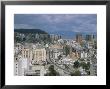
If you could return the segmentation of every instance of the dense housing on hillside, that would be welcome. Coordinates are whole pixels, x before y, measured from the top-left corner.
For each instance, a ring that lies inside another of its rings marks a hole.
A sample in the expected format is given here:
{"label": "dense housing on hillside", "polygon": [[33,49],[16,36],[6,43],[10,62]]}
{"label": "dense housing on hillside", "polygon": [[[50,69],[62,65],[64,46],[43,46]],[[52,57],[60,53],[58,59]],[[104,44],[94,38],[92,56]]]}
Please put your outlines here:
{"label": "dense housing on hillside", "polygon": [[28,30],[28,32],[24,32],[25,31],[19,32],[21,31],[16,30],[14,34],[14,75],[19,76],[93,76],[97,75],[97,42],[96,38],[94,34],[87,34],[85,37],[81,34],[77,34],[75,40],[71,39],[65,39],[60,35],[53,34],[49,34],[40,30],[37,31],[39,32],[29,32],[31,30]]}

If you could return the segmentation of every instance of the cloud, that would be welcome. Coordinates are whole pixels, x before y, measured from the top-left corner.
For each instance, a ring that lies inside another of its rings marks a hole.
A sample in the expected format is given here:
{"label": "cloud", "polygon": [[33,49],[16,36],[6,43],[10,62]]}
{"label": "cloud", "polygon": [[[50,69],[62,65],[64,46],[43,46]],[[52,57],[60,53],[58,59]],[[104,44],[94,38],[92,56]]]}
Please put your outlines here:
{"label": "cloud", "polygon": [[[40,19],[43,20],[44,20],[50,23],[56,23],[69,22],[72,20],[77,19],[75,18],[79,18],[79,15],[67,14],[51,14],[47,15],[49,14],[45,14],[43,15],[39,15]],[[38,14],[37,17],[38,19]]]}
{"label": "cloud", "polygon": [[63,32],[61,33],[66,32],[84,32],[89,33],[98,31],[97,30],[97,15],[95,14],[18,14],[20,15],[15,15],[15,25],[16,23],[17,27],[30,28],[39,28],[47,32],[54,33]]}
{"label": "cloud", "polygon": [[92,33],[96,32],[97,28],[98,27],[94,24],[92,24],[86,23],[88,24],[83,24],[77,27],[73,27],[73,30],[71,31],[76,32],[81,32],[88,33]]}
{"label": "cloud", "polygon": [[82,18],[81,20],[81,18],[76,20],[75,24],[76,23],[77,23],[77,27],[76,25],[72,26],[72,31],[74,32],[78,32],[91,33],[97,32],[97,17],[94,17],[94,18],[90,16],[85,17],[87,18]]}
{"label": "cloud", "polygon": [[18,29],[22,28],[31,29],[36,27],[26,24],[14,24],[14,28]]}

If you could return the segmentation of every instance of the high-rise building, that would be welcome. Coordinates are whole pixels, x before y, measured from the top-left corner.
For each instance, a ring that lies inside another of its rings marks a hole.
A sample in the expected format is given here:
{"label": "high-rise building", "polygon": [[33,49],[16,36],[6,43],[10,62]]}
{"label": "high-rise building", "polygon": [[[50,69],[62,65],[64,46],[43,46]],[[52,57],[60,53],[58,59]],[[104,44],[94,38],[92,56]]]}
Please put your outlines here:
{"label": "high-rise building", "polygon": [[86,35],[86,39],[85,37],[86,41],[94,41],[92,40],[96,37],[93,35]]}
{"label": "high-rise building", "polygon": [[77,34],[76,37],[76,42],[81,43],[82,41],[82,34]]}
{"label": "high-rise building", "polygon": [[50,34],[50,38],[53,40],[56,40],[61,39],[61,35]]}

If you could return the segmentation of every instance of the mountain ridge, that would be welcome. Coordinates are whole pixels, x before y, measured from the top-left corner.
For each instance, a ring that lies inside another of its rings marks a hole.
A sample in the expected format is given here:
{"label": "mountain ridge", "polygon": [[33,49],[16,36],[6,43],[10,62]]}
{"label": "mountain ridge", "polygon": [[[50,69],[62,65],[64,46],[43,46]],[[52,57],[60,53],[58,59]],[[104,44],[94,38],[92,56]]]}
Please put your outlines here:
{"label": "mountain ridge", "polygon": [[15,27],[14,32],[23,33],[35,33],[44,34],[48,34],[48,33],[40,29],[32,29],[34,28],[30,29],[26,29],[22,28],[16,29]]}

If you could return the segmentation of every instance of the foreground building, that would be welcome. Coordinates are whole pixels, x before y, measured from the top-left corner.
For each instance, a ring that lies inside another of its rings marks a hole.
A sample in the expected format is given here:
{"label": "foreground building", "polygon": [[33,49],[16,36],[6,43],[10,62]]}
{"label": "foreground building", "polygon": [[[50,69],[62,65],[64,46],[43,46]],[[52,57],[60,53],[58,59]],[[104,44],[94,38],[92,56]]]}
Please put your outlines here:
{"label": "foreground building", "polygon": [[31,60],[32,62],[32,60],[37,61],[46,61],[46,52],[45,48],[43,48],[31,49],[27,48],[29,49],[22,49],[22,56],[23,58],[27,58]]}
{"label": "foreground building", "polygon": [[19,47],[17,43],[17,46],[15,48],[14,63],[14,75],[23,76],[27,74],[28,76],[28,74],[31,75],[28,73],[32,73],[35,74],[33,72],[37,71],[38,72],[37,70],[41,71],[40,72],[39,74],[41,75],[45,74],[41,72],[43,70],[44,72],[43,67],[37,67],[36,65],[40,63],[41,62],[45,62],[46,60],[46,52],[45,48],[39,48],[35,46],[34,48],[29,46],[24,46],[20,44],[19,43]]}

